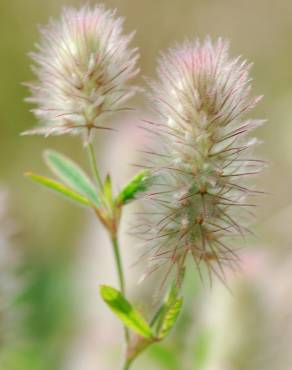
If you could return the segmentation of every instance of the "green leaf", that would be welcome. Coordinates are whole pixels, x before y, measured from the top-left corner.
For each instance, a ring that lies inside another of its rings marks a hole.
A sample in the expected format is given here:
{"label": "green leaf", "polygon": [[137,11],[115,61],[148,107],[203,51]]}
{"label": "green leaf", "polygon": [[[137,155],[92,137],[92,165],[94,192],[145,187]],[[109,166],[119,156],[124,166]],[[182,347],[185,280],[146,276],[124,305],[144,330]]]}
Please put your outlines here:
{"label": "green leaf", "polygon": [[152,338],[153,334],[151,329],[145,320],[142,316],[124,297],[121,292],[109,286],[103,285],[100,288],[100,293],[102,298],[112,311],[121,319],[125,326],[131,329],[143,337],[148,338]]}
{"label": "green leaf", "polygon": [[158,332],[161,327],[164,317],[168,310],[174,303],[177,299],[178,294],[179,292],[176,281],[174,281],[171,285],[164,299],[163,303],[155,314],[151,322],[151,327],[157,326],[156,327],[158,328]]}
{"label": "green leaf", "polygon": [[81,195],[73,191],[62,184],[56,181],[51,179],[31,172],[26,172],[25,175],[34,181],[51,190],[55,191],[60,194],[68,198],[81,204],[86,206],[90,206],[91,204],[89,200]]}
{"label": "green leaf", "polygon": [[47,164],[54,174],[62,181],[68,186],[77,192],[88,198],[91,202],[97,206],[99,205],[99,202],[96,189],[92,182],[79,166],[70,159],[59,153],[48,149],[45,153],[45,159]]}
{"label": "green leaf", "polygon": [[178,290],[176,279],[171,285],[165,298],[165,303],[167,307],[171,306],[177,300],[179,292],[179,288]]}
{"label": "green leaf", "polygon": [[168,335],[170,331],[173,327],[177,319],[182,307],[183,302],[183,298],[179,298],[175,300],[173,304],[169,306],[164,316],[160,327],[158,333],[158,337],[161,339]]}
{"label": "green leaf", "polygon": [[150,178],[150,174],[148,170],[143,170],[134,176],[130,182],[124,187],[118,195],[116,199],[116,204],[121,205],[126,204],[135,199],[136,195],[139,193],[144,192],[148,189],[151,184]]}

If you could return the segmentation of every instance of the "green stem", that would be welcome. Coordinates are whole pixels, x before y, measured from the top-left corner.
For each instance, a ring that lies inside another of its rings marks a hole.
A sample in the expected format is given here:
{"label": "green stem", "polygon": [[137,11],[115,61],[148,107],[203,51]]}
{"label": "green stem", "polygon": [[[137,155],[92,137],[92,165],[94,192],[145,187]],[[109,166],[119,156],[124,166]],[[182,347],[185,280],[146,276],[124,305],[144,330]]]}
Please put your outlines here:
{"label": "green stem", "polygon": [[112,238],[112,242],[114,253],[115,260],[118,274],[120,289],[123,294],[125,293],[125,287],[123,271],[121,259],[120,255],[119,248],[118,240],[116,236],[113,236]]}
{"label": "green stem", "polygon": [[131,366],[132,362],[132,360],[128,360],[130,361],[126,361],[123,367],[123,370],[129,370]]}
{"label": "green stem", "polygon": [[97,185],[100,191],[102,191],[103,187],[103,185],[98,169],[96,161],[95,153],[94,148],[92,143],[88,143],[86,146],[87,151],[91,168],[91,169]]}
{"label": "green stem", "polygon": [[158,340],[159,339],[155,338],[149,340],[140,337],[136,342],[136,344],[132,343],[133,347],[128,347],[126,359],[122,369],[124,370],[128,370],[139,355],[146,350],[149,346],[158,341]]}
{"label": "green stem", "polygon": [[[117,235],[112,235],[112,237],[111,237],[114,254],[119,283],[120,289],[124,296],[125,294],[125,282],[123,270],[120,253],[118,240]],[[129,336],[129,332],[128,328],[124,327],[125,337],[126,342],[128,345],[130,337]]]}
{"label": "green stem", "polygon": [[[113,248],[114,253],[115,261],[118,277],[120,289],[123,294],[125,294],[125,286],[123,270],[120,254],[117,233],[109,230],[111,237]],[[97,165],[95,153],[93,145],[90,141],[86,146],[87,151],[90,164],[93,176],[101,194],[103,200],[103,183],[101,179]],[[128,328],[124,327],[126,343],[129,344],[129,333]]]}

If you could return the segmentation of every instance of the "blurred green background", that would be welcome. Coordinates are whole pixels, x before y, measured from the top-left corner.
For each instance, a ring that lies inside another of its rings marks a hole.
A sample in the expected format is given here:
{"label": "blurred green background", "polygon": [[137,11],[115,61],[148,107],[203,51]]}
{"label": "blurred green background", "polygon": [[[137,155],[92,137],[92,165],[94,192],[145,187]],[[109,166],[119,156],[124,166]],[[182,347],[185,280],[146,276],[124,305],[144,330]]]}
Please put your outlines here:
{"label": "blurred green background", "polygon": [[[165,344],[155,346],[137,362],[136,369],[211,370],[292,370],[292,357],[289,345],[292,341],[292,144],[292,1],[250,0],[245,1],[211,0],[110,0],[102,2],[108,7],[118,8],[118,14],[125,17],[126,32],[137,30],[134,42],[140,49],[141,85],[145,86],[143,76],[154,77],[158,54],[177,41],[210,35],[213,39],[220,36],[230,39],[232,55],[242,55],[253,63],[254,94],[264,94],[264,99],[253,112],[253,116],[267,119],[268,123],[256,132],[263,142],[257,153],[271,162],[269,168],[257,180],[259,186],[271,194],[260,200],[261,205],[257,212],[257,237],[247,242],[245,274],[231,279],[232,296],[219,285],[210,290],[199,283],[196,274],[188,276],[186,287],[188,301],[175,333]],[[38,40],[37,24],[46,24],[50,17],[57,17],[64,5],[83,5],[84,1],[0,0],[0,83],[0,171],[1,203],[0,246],[3,250],[0,274],[0,368],[4,370],[104,370],[117,368],[121,344],[116,342],[121,330],[119,324],[103,306],[98,297],[98,283],[115,281],[108,241],[89,213],[45,192],[22,176],[29,169],[46,174],[41,154],[46,147],[55,148],[87,166],[80,139],[73,137],[20,137],[20,133],[36,124],[35,119],[29,111],[31,107],[23,101],[29,91],[20,83],[33,79],[28,54]],[[135,152],[128,145],[134,140],[143,140],[135,128],[135,119],[126,117],[121,127],[121,139],[102,134],[98,140],[99,161],[104,163],[104,171],[114,167],[114,178],[119,186],[130,171],[126,164],[134,160]],[[130,278],[131,294],[139,302],[142,295],[150,293],[150,283],[141,289]],[[131,104],[144,111],[144,98],[140,94]],[[129,242],[125,251],[125,263],[128,267],[133,260]],[[129,272],[135,277],[140,272]]]}

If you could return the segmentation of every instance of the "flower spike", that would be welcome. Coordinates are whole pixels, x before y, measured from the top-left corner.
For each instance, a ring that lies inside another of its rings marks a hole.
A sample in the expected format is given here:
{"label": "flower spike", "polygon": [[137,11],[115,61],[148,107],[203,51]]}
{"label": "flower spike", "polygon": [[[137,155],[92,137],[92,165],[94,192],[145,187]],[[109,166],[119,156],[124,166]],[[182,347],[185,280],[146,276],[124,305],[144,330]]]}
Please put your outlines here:
{"label": "flower spike", "polygon": [[122,35],[123,18],[116,18],[115,11],[106,10],[103,6],[98,5],[92,8],[85,6],[79,10],[72,8],[64,8],[60,21],[52,21],[45,27],[41,28],[42,38],[40,44],[36,45],[38,51],[30,54],[36,65],[32,66],[34,74],[38,77],[38,82],[27,84],[32,92],[32,96],[26,100],[37,105],[33,112],[41,122],[41,127],[26,132],[25,134],[58,135],[70,133],[76,134],[83,130],[89,136],[92,129],[100,128],[108,114],[127,109],[124,104],[136,91],[135,87],[127,84],[138,72],[136,65],[138,57],[137,49],[132,49],[128,46],[134,35]]}
{"label": "flower spike", "polygon": [[191,256],[200,272],[202,262],[206,265],[210,277],[215,273],[223,282],[225,265],[238,268],[239,256],[227,240],[247,234],[251,216],[251,210],[255,205],[246,198],[257,193],[247,183],[247,178],[260,172],[263,163],[249,156],[253,147],[257,144],[257,140],[248,138],[248,134],[264,121],[243,118],[257,103],[261,97],[250,98],[251,81],[249,76],[250,64],[240,58],[230,59],[228,52],[228,43],[221,39],[214,43],[208,38],[203,42],[187,42],[170,50],[160,58],[158,70],[159,82],[151,82],[152,92],[149,97],[157,119],[145,121],[145,130],[154,136],[156,149],[147,151],[145,167],[151,170],[157,180],[156,186],[146,198],[146,207],[148,209],[136,233],[146,235],[146,249],[150,262],[150,272],[164,266],[166,270],[166,278],[175,265],[179,274],[184,270],[187,257]]}

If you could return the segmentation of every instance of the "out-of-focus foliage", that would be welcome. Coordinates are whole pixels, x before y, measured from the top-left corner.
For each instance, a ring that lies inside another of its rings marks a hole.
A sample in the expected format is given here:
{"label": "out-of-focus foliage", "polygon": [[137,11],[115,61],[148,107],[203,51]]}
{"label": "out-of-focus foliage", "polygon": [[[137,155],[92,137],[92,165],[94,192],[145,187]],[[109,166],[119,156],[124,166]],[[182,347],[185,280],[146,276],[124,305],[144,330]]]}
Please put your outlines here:
{"label": "out-of-focus foliage", "polygon": [[21,281],[17,275],[20,258],[19,251],[16,245],[17,226],[16,224],[9,214],[9,192],[3,188],[0,188],[0,345],[4,346],[12,340],[15,339],[15,329],[17,328],[19,321],[19,315],[15,306],[15,299],[21,287]]}
{"label": "out-of-focus foliage", "polygon": [[23,313],[17,329],[17,338],[4,348],[0,356],[0,368],[10,370],[43,370],[55,368],[60,370],[63,365],[63,357],[67,347],[67,343],[74,331],[74,310],[72,307],[72,293],[69,278],[69,271],[68,264],[62,260],[35,261],[31,260],[29,265],[27,265],[21,275],[25,281],[25,285],[15,301],[14,309]]}

